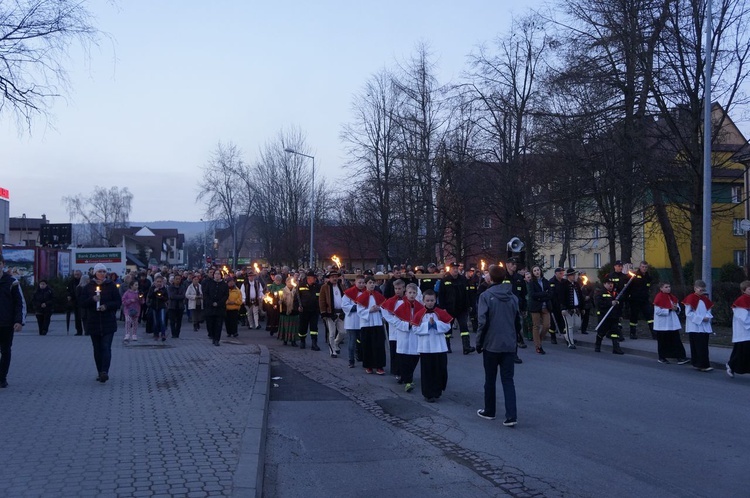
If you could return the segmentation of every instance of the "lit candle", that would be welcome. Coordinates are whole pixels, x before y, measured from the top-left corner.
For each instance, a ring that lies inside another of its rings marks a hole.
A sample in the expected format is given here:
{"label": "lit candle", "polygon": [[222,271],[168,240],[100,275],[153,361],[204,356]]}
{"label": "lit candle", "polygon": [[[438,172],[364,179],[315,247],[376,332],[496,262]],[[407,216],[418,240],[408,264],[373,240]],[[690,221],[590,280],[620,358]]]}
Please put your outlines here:
{"label": "lit candle", "polygon": [[[100,298],[101,291],[99,286],[97,286],[96,289],[96,296]],[[100,311],[102,306],[101,303],[100,299],[97,303],[97,310]]]}

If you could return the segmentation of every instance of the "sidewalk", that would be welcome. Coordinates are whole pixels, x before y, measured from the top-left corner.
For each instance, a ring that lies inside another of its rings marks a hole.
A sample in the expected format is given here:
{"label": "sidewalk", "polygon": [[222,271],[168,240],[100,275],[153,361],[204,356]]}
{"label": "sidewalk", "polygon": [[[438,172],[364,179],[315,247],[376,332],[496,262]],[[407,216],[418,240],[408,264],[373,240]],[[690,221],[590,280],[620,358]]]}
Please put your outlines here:
{"label": "sidewalk", "polygon": [[74,324],[66,336],[65,315],[55,315],[47,336],[39,336],[34,315],[30,315],[22,332],[15,334],[8,389],[0,389],[2,440],[0,447],[0,495],[13,497],[106,496],[176,496],[193,497],[226,496],[248,497],[261,495],[269,376],[269,355],[267,347],[255,344],[249,331],[241,331],[239,340],[223,341],[220,348],[212,346],[203,329],[195,333],[189,323],[184,323],[181,338],[156,343],[140,329],[139,342],[123,345],[123,323],[115,336],[109,383],[98,384],[89,337],[75,335]]}
{"label": "sidewalk", "polygon": [[[658,359],[657,350],[657,341],[650,338],[645,338],[641,334],[637,340],[627,338],[619,344],[625,353],[644,357],[651,358],[655,361]],[[727,347],[715,346],[709,346],[709,358],[713,367],[718,370],[725,370],[725,366],[729,359],[732,349]],[[595,344],[596,334],[592,327],[587,335],[576,332],[574,338],[577,346],[588,347],[593,348]],[[611,354],[612,346],[611,339],[605,338],[602,343],[602,354],[608,353]],[[685,334],[682,332],[683,344],[688,357],[690,357],[690,345],[685,339]]]}

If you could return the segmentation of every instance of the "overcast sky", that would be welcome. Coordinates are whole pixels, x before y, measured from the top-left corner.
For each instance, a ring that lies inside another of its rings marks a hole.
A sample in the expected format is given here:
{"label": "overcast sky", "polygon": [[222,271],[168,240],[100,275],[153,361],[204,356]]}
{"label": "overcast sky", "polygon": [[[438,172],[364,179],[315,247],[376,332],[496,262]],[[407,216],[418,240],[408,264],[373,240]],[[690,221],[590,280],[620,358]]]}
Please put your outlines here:
{"label": "overcast sky", "polygon": [[378,1],[322,0],[257,1],[253,0],[121,0],[114,4],[98,0],[90,3],[100,29],[109,35],[86,57],[75,51],[68,64],[71,87],[68,94],[51,105],[51,122],[36,120],[30,133],[19,130],[12,115],[0,114],[0,186],[10,190],[11,216],[40,217],[44,212],[53,223],[70,222],[60,198],[64,195],[91,192],[95,185],[128,187],[134,195],[132,221],[178,220],[191,222],[204,217],[203,207],[195,201],[200,170],[218,141],[237,143],[251,163],[261,146],[285,127],[298,126],[306,136],[320,173],[333,182],[346,161],[339,137],[342,124],[349,121],[352,97],[373,73],[407,58],[421,40],[429,44],[437,58],[441,84],[457,79],[466,66],[466,57],[479,43],[490,42],[509,27],[512,15],[522,14],[527,3],[504,0],[382,0]]}

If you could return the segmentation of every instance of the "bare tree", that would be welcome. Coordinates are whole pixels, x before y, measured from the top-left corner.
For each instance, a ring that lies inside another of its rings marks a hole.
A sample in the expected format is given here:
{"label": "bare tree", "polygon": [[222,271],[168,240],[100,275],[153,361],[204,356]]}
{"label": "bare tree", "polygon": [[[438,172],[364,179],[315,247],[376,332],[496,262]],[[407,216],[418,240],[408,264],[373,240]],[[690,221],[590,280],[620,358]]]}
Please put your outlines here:
{"label": "bare tree", "polygon": [[97,41],[99,33],[92,23],[92,17],[85,1],[73,0],[9,0],[0,2],[0,112],[8,110],[29,127],[33,117],[45,114],[48,103],[54,98],[59,96],[67,85],[67,74],[64,65],[73,42],[77,41],[86,48]]}
{"label": "bare tree", "polygon": [[387,265],[391,265],[391,245],[394,234],[392,188],[397,167],[398,141],[398,97],[391,74],[384,70],[370,78],[365,87],[354,99],[353,106],[354,115],[353,122],[344,126],[341,135],[350,158],[348,166],[356,187],[367,193],[366,198],[370,203],[366,207],[367,213],[372,214],[371,225],[377,236],[380,254]]}
{"label": "bare tree", "polygon": [[251,230],[250,217],[256,202],[256,192],[253,186],[251,171],[248,165],[244,161],[240,149],[230,141],[226,146],[220,142],[203,168],[203,175],[200,182],[201,186],[196,199],[205,203],[207,217],[221,222],[229,229],[232,236],[232,252],[233,264],[237,264],[237,257],[243,246],[247,233]]}
{"label": "bare tree", "polygon": [[[279,259],[275,263],[298,265],[307,260],[306,256],[309,252],[309,232],[307,226],[310,214],[310,199],[313,194],[312,189],[311,161],[298,155],[286,153],[284,149],[292,149],[301,153],[310,154],[303,132],[296,128],[280,131],[277,136],[266,143],[261,150],[259,159],[253,169],[253,184],[264,200],[257,205],[255,213],[262,221],[261,229],[267,245],[267,254]],[[317,182],[316,191],[318,195],[325,187],[325,182]],[[318,196],[317,201],[325,206],[325,199]]]}
{"label": "bare tree", "polygon": [[113,186],[108,190],[102,187],[96,186],[91,194],[85,196],[81,194],[63,197],[62,201],[72,220],[78,220],[84,223],[88,232],[86,244],[96,246],[107,246],[121,242],[110,239],[115,229],[128,227],[132,207],[133,194],[126,187],[120,188]]}

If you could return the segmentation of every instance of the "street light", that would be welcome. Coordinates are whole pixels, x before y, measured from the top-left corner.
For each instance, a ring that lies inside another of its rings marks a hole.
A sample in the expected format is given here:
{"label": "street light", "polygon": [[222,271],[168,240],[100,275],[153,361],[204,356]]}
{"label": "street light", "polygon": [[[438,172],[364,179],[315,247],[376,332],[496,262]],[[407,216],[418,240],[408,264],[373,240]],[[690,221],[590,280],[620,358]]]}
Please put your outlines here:
{"label": "street light", "polygon": [[312,160],[312,193],[310,201],[310,239],[309,262],[310,269],[313,269],[314,255],[313,247],[314,241],[314,227],[315,205],[315,191],[314,187],[315,169],[315,160],[314,156],[302,153],[290,148],[284,148],[285,153],[293,154],[309,158]]}
{"label": "street light", "polygon": [[204,246],[202,267],[205,268],[207,263],[206,256],[207,258],[207,234],[206,236],[207,228],[207,223],[201,217],[200,221],[204,223],[203,242],[203,246]]}

